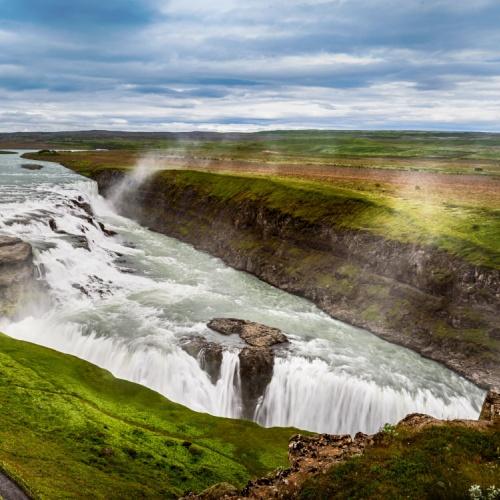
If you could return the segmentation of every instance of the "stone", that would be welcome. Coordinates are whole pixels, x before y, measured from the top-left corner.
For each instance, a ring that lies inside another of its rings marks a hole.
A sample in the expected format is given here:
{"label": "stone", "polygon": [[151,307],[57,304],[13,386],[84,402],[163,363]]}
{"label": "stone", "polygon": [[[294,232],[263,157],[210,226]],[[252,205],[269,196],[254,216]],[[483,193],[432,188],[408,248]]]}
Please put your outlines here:
{"label": "stone", "polygon": [[199,337],[192,336],[182,338],[180,344],[185,351],[192,356],[197,359],[202,369],[207,372],[213,384],[217,382],[220,377],[220,375],[223,353],[223,346],[209,341],[204,337]]}
{"label": "stone", "polygon": [[251,420],[259,399],[264,394],[267,387],[272,378],[274,365],[274,355],[271,349],[255,347],[246,347],[239,352],[241,389],[243,409],[243,417]]}
{"label": "stone", "polygon": [[247,320],[232,318],[214,318],[207,324],[209,328],[224,335],[237,334],[248,346],[242,349],[239,354],[242,403],[242,413],[244,418],[252,418],[260,398],[264,395],[266,389],[272,378],[274,365],[274,352],[272,347],[281,344],[287,343],[288,339],[279,329]]}
{"label": "stone", "polygon": [[21,168],[32,171],[41,170],[43,167],[43,165],[28,163],[26,163],[21,165]]}
{"label": "stone", "polygon": [[75,199],[70,200],[70,202],[73,206],[78,208],[84,211],[89,217],[93,217],[94,215],[91,205],[87,202],[86,202],[82,196],[79,196]]}
{"label": "stone", "polygon": [[102,222],[99,222],[97,223],[102,232],[107,236],[115,236],[117,233],[114,231],[106,228]]}
{"label": "stone", "polygon": [[16,311],[33,292],[35,283],[35,268],[33,262],[33,258],[32,247],[18,238],[7,236],[0,236],[0,316],[12,316]]}
{"label": "stone", "polygon": [[230,318],[215,318],[208,323],[208,327],[215,331],[225,335],[236,334],[249,345],[255,347],[270,347],[274,345],[288,342],[287,337],[279,329],[258,323],[245,320]]}

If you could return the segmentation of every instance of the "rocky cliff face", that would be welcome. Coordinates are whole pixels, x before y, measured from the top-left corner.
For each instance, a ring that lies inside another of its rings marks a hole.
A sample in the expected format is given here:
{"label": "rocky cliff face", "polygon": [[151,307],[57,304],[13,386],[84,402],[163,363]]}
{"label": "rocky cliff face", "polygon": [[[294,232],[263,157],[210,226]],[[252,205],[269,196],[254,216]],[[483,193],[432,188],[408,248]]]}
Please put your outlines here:
{"label": "rocky cliff face", "polygon": [[[151,179],[136,190],[120,208],[123,214],[134,218],[147,227],[189,243],[222,259],[230,266],[253,274],[274,286],[309,299],[333,317],[367,329],[387,340],[410,348],[451,368],[484,387],[500,386],[500,334],[497,319],[500,308],[500,271],[475,266],[436,248],[394,241],[362,230],[356,231],[321,223],[312,223],[272,209],[262,200],[257,199],[241,201],[207,196],[194,186],[177,184],[174,175]],[[105,170],[95,176],[101,192],[105,195],[125,176],[121,171]]]}
{"label": "rocky cliff face", "polygon": [[32,249],[29,244],[24,242],[19,239],[8,236],[0,236],[0,316],[12,316],[26,301],[32,293],[34,286],[34,271]]}

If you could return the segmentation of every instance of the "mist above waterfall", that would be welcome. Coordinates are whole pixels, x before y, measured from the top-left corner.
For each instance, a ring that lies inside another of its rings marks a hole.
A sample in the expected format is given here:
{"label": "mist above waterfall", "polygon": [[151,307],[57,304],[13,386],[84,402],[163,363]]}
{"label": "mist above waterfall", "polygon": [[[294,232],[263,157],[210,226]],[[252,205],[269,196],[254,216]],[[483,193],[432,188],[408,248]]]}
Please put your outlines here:
{"label": "mist above waterfall", "polygon": [[133,168],[113,189],[110,194],[109,199],[114,206],[119,207],[121,203],[127,202],[127,196],[133,196],[134,192],[142,185],[160,171],[169,169],[168,163],[157,153],[151,152],[141,156],[137,161]]}

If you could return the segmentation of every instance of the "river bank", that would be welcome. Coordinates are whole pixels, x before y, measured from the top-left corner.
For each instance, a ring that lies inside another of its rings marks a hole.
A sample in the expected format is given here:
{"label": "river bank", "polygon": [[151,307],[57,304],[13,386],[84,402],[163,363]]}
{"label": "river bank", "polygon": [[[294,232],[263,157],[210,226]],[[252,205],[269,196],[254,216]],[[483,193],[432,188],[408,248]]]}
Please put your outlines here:
{"label": "river bank", "polygon": [[[234,268],[246,271],[279,288],[309,299],[333,317],[367,329],[387,340],[407,347],[447,366],[483,387],[500,386],[500,369],[497,362],[500,348],[496,323],[500,293],[500,273],[497,269],[473,264],[430,245],[401,241],[375,234],[371,231],[349,227],[353,215],[363,219],[371,209],[362,200],[346,197],[329,204],[330,216],[306,213],[307,197],[316,194],[301,190],[280,190],[280,185],[262,179],[185,171],[162,171],[145,182],[119,207],[123,214],[133,218],[150,228],[189,243],[220,258]],[[115,168],[89,168],[85,164],[48,156],[29,155],[30,158],[59,161],[76,171],[97,180],[101,194],[109,196],[125,176],[125,172]]]}

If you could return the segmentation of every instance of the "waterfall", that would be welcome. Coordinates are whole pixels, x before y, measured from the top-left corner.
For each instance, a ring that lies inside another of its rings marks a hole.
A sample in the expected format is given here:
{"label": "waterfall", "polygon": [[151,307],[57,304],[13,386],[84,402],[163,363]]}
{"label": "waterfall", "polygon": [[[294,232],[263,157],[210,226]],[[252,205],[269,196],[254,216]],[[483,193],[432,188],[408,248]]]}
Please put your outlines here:
{"label": "waterfall", "polygon": [[[220,261],[176,240],[151,232],[117,213],[112,204],[100,197],[95,183],[84,179],[58,165],[44,163],[43,175],[22,171],[14,158],[0,158],[0,232],[21,237],[34,245],[36,265],[43,270],[51,307],[39,306],[15,320],[0,319],[0,330],[12,336],[74,355],[111,371],[115,376],[142,384],[194,410],[232,418],[241,417],[242,409],[238,351],[242,346],[239,339],[217,335],[205,326],[212,317],[241,317],[280,328],[290,337],[290,347],[276,358],[273,376],[255,412],[254,420],[265,426],[291,426],[319,432],[373,432],[387,422],[393,423],[409,412],[423,412],[442,418],[477,418],[484,392],[456,374],[403,348],[384,342],[369,333],[334,320],[306,301],[276,289],[248,275],[229,268]],[[225,345],[220,375],[215,384],[201,367],[200,362],[182,349],[182,338],[202,336]],[[147,161],[115,191],[115,201],[145,180],[154,169]],[[80,204],[73,203],[78,198],[91,205],[94,214],[90,217]],[[97,222],[116,232],[117,236],[107,236]],[[52,220],[61,231],[54,232],[48,221]]]}
{"label": "waterfall", "polygon": [[316,359],[310,360],[300,357],[278,358],[275,364],[273,377],[255,414],[255,420],[265,426],[292,426],[313,430],[317,432],[354,433],[361,431],[368,433],[376,432],[384,422],[395,423],[409,413],[417,411],[430,414],[438,418],[456,418],[475,415],[475,410],[466,396],[453,395],[446,401],[421,388],[408,386],[404,389],[397,389],[387,386],[380,386],[373,382],[333,372],[324,361]]}

